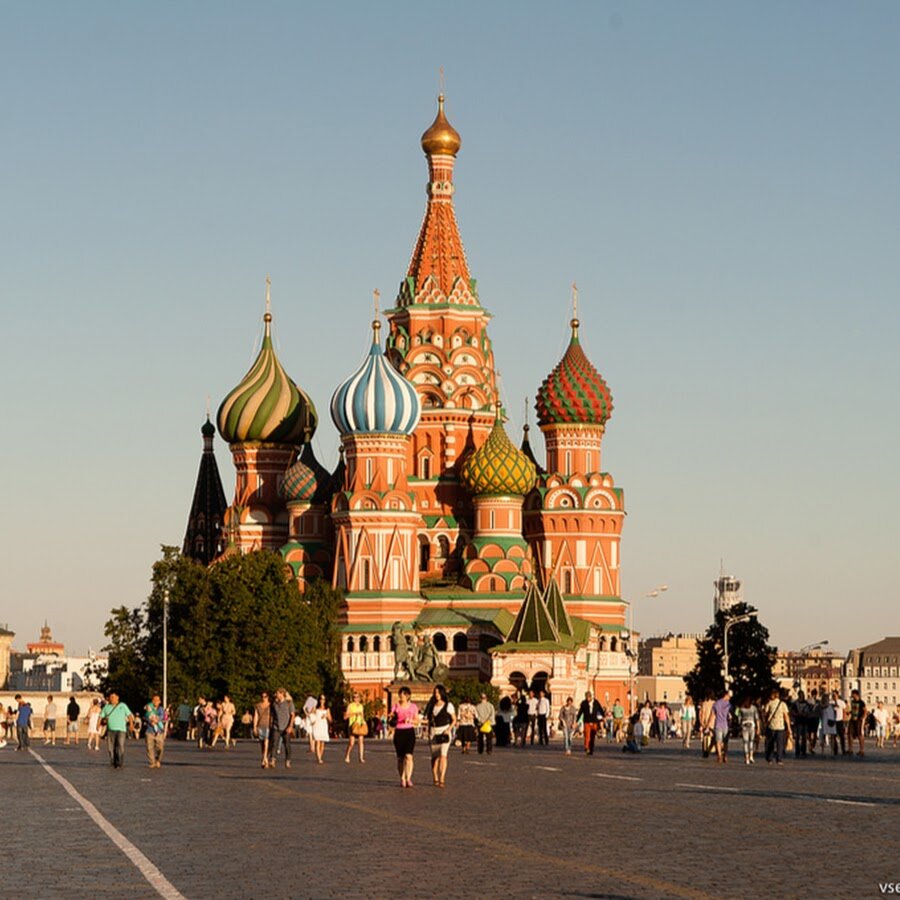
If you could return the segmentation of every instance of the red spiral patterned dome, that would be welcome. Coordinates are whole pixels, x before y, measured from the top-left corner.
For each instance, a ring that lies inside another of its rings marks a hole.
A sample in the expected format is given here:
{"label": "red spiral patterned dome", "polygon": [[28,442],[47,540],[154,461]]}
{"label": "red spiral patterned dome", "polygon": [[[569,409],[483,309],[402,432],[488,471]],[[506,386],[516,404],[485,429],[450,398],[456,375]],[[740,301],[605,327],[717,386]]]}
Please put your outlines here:
{"label": "red spiral patterned dome", "polygon": [[571,341],[561,361],[542,383],[536,398],[536,409],[539,425],[544,426],[554,424],[589,424],[603,426],[611,415],[613,408],[612,396],[606,382],[584,353],[577,336],[578,320],[573,320]]}

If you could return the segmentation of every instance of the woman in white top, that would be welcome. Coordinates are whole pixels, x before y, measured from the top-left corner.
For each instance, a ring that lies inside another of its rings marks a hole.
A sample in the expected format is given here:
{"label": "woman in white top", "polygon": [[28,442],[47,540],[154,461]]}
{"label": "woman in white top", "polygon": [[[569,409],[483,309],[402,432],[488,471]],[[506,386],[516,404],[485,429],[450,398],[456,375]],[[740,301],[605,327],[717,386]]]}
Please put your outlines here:
{"label": "woman in white top", "polygon": [[688,750],[690,749],[691,736],[696,722],[696,708],[690,695],[687,695],[685,699],[681,712],[681,726],[683,738],[683,749]]}
{"label": "woman in white top", "polygon": [[101,709],[99,699],[94,699],[87,717],[88,729],[88,740],[87,745],[89,750],[100,750],[100,717]]}

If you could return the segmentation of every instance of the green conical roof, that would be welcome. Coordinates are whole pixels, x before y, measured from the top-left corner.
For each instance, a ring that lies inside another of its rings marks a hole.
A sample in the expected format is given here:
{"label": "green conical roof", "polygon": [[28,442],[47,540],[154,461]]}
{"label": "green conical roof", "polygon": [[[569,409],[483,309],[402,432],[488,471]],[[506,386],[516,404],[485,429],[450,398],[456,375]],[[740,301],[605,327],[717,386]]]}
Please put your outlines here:
{"label": "green conical roof", "polygon": [[555,579],[551,577],[543,597],[544,602],[551,618],[556,627],[559,634],[565,636],[574,636],[572,623],[567,611],[562,593]]}
{"label": "green conical roof", "polygon": [[506,643],[538,643],[548,641],[559,642],[559,632],[551,616],[535,582],[532,580],[529,584],[522,603],[512,628],[506,638]]}

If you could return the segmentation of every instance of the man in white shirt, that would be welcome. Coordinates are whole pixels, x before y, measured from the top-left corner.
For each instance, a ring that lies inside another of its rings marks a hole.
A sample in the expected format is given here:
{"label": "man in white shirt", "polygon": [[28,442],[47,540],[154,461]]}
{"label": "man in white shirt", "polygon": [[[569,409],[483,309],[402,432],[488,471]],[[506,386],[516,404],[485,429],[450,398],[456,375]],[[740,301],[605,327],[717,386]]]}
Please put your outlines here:
{"label": "man in white shirt", "polygon": [[538,701],[532,689],[528,693],[527,705],[528,719],[527,733],[530,733],[530,744],[534,745],[535,733],[537,726]]}
{"label": "man in white shirt", "polygon": [[836,747],[838,742],[842,755],[849,755],[846,745],[846,709],[847,705],[843,698],[841,698],[836,690],[832,692],[832,706],[834,710],[835,725],[836,731]]}
{"label": "man in white shirt", "polygon": [[551,709],[551,705],[543,690],[539,694],[537,702],[537,719],[539,738],[539,743],[542,745],[549,744],[548,723]]}

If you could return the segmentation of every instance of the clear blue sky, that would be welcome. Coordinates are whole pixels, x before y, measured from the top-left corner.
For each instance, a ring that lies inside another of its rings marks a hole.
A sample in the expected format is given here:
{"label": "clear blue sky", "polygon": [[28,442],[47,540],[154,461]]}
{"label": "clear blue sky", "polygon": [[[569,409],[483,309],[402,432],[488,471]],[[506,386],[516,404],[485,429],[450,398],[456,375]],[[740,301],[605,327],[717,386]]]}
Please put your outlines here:
{"label": "clear blue sky", "polygon": [[[583,345],[612,388],[616,407],[605,437],[604,465],[626,492],[623,579],[640,631],[702,630],[711,618],[712,583],[721,566],[739,577],[779,646],[795,647],[824,638],[842,650],[899,631],[897,600],[900,284],[898,146],[900,7],[895,3],[191,3],[4,3],[0,4],[0,79],[2,83],[0,309],[2,332],[4,499],[0,616],[25,644],[48,618],[55,636],[76,652],[100,645],[109,608],[142,603],[160,544],[182,541],[200,453],[206,394],[216,407],[252,361],[270,272],[277,345],[287,371],[314,398],[323,421],[314,443],[320,459],[333,466],[338,439],[326,411],[332,390],[359,362],[367,344],[371,289],[391,300],[404,273],[424,209],[426,169],[418,138],[434,116],[439,66],[446,67],[447,114],[464,139],[456,170],[458,222],[483,303],[495,316],[490,329],[515,436],[520,433],[523,409],[566,346],[570,282],[579,282]],[[226,494],[234,488],[229,454],[217,441]],[[653,601],[642,596],[663,581],[671,590]]]}

